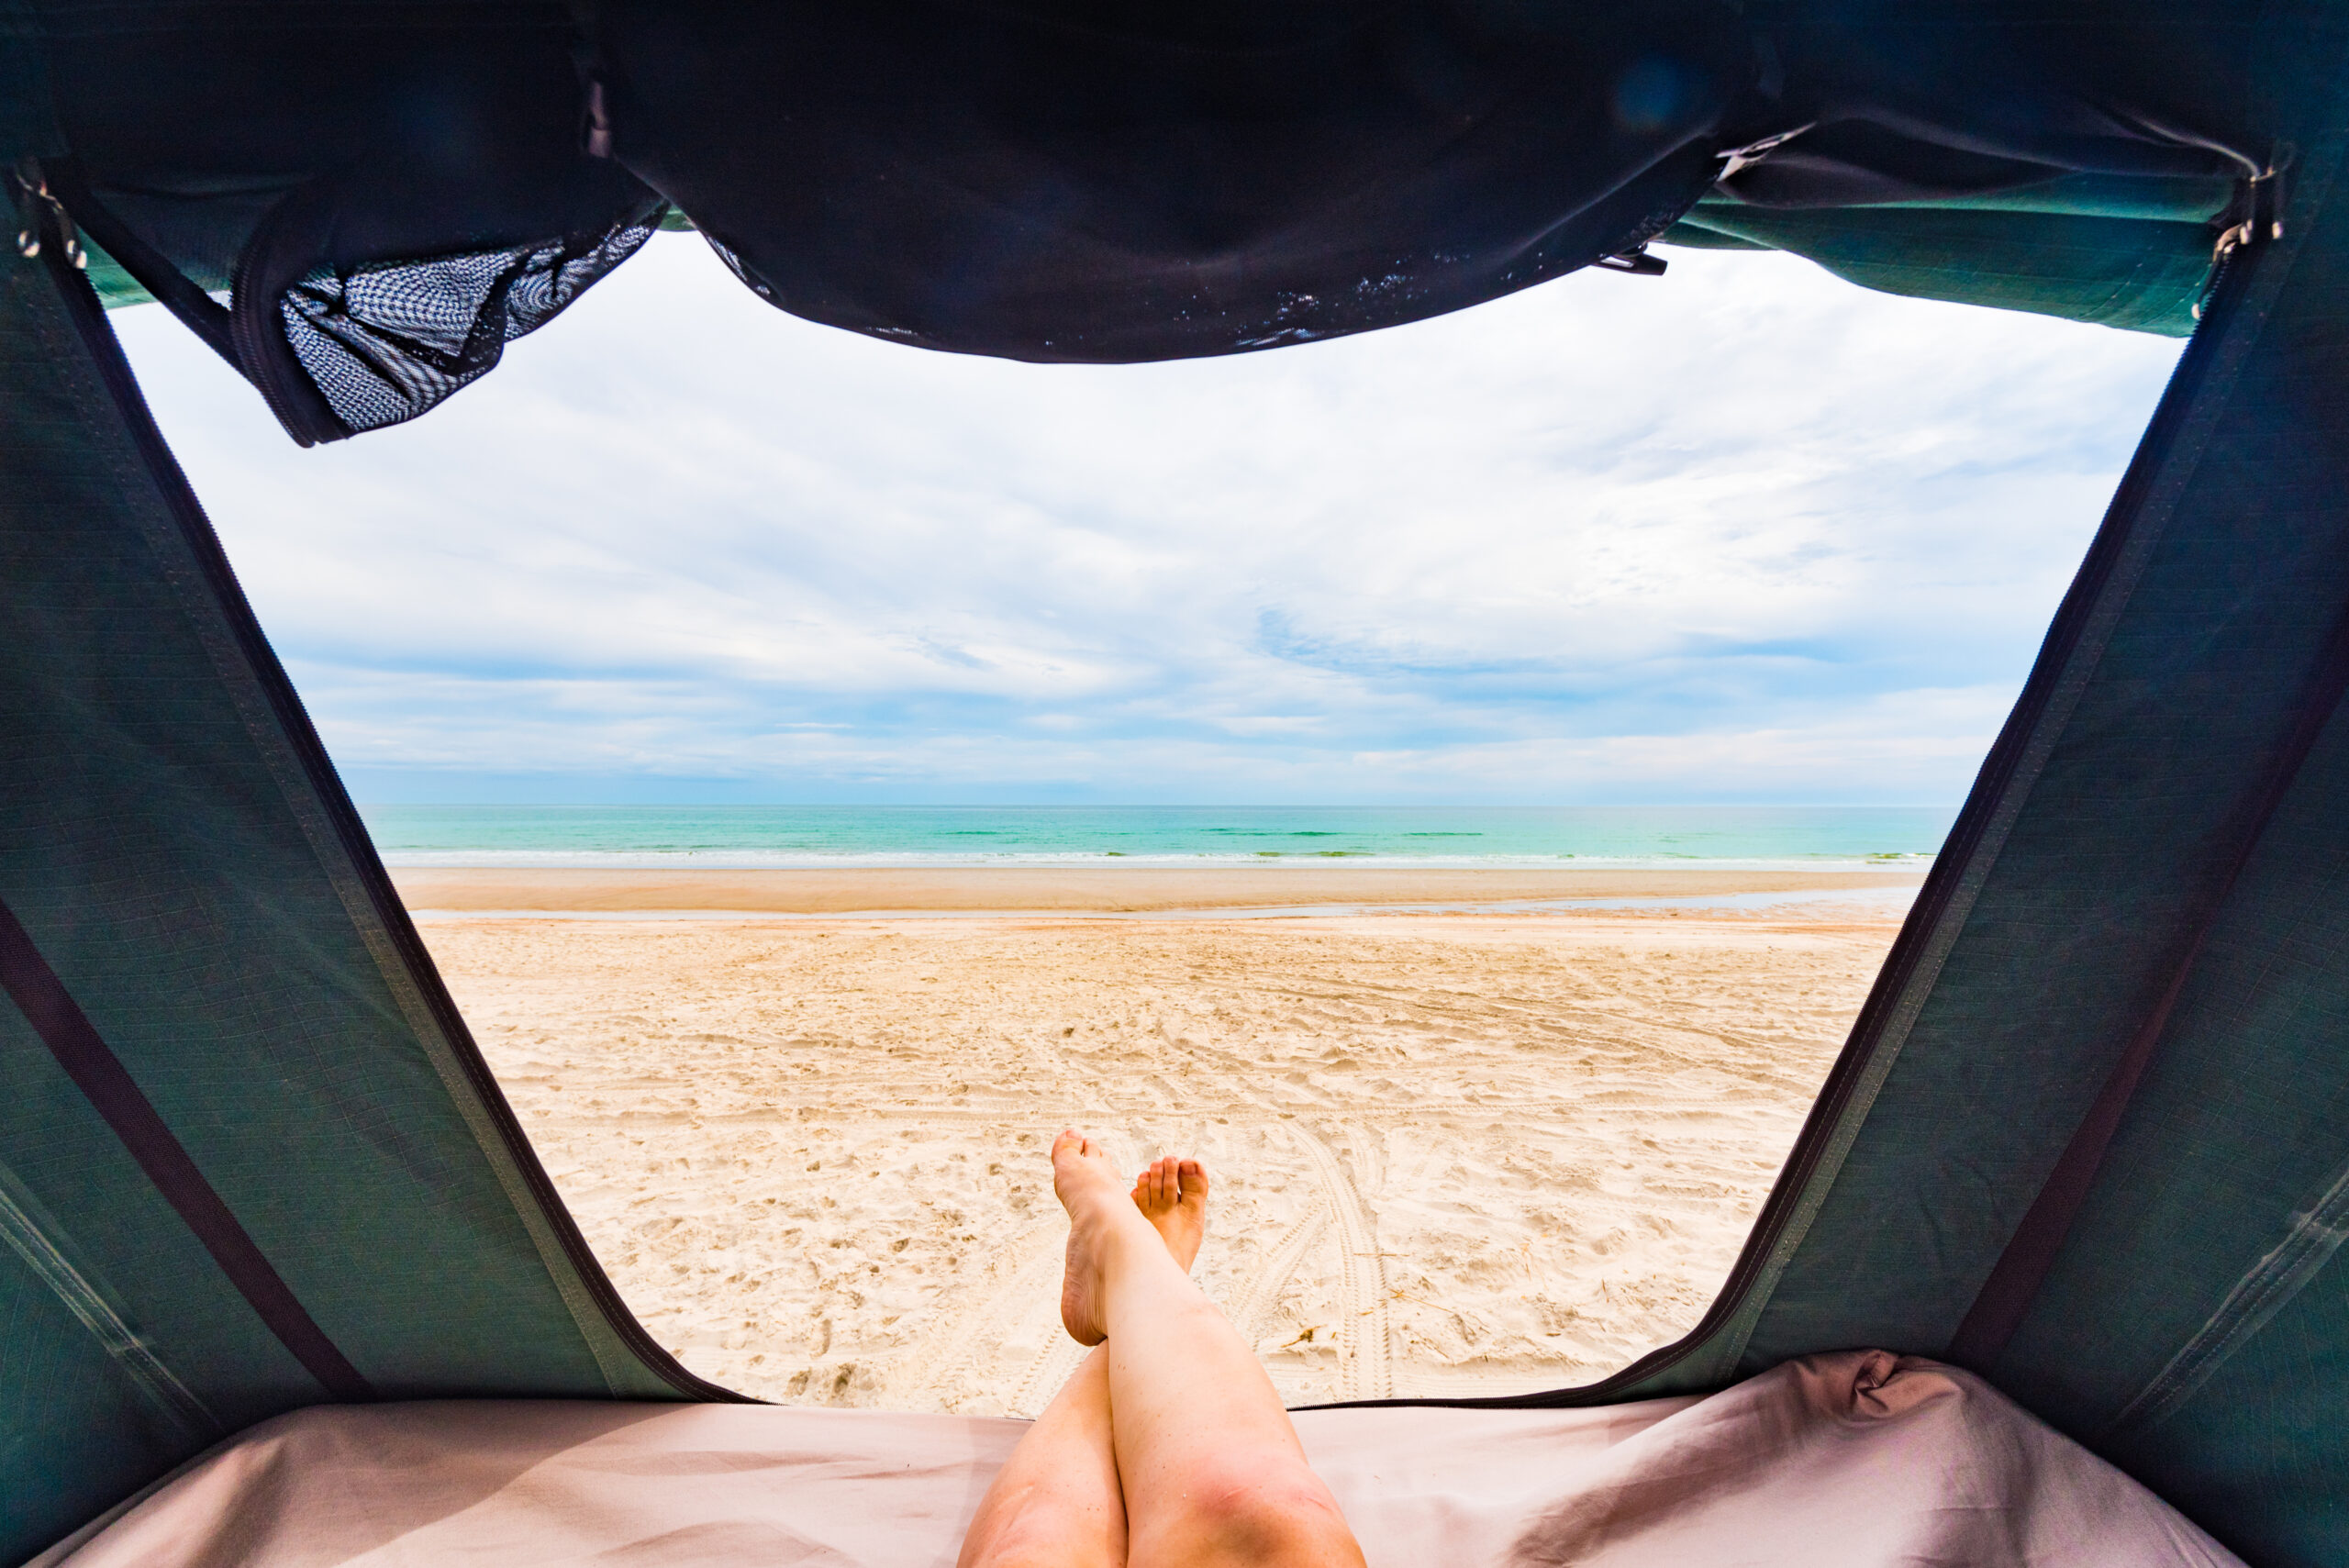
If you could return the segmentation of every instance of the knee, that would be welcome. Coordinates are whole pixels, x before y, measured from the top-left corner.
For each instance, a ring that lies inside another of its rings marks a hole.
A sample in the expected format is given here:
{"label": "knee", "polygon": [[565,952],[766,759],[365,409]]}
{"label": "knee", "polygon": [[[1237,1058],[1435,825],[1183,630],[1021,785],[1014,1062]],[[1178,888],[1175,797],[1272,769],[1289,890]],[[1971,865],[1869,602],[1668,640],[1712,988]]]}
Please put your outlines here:
{"label": "knee", "polygon": [[1031,1519],[990,1532],[984,1537],[966,1540],[956,1568],[1119,1568],[1119,1560],[1092,1550],[1097,1543],[1068,1532],[1056,1532]]}
{"label": "knee", "polygon": [[1068,1498],[1021,1487],[1004,1496],[989,1498],[966,1535],[956,1568],[1123,1568],[1123,1520],[1108,1518],[1102,1509],[1073,1504]]}
{"label": "knee", "polygon": [[1311,1470],[1298,1464],[1232,1470],[1197,1478],[1190,1496],[1192,1518],[1205,1562],[1290,1568],[1360,1562],[1359,1549],[1331,1495]]}
{"label": "knee", "polygon": [[965,1555],[957,1568],[1067,1568],[1071,1562],[1066,1542],[1025,1538],[993,1541],[977,1555]]}

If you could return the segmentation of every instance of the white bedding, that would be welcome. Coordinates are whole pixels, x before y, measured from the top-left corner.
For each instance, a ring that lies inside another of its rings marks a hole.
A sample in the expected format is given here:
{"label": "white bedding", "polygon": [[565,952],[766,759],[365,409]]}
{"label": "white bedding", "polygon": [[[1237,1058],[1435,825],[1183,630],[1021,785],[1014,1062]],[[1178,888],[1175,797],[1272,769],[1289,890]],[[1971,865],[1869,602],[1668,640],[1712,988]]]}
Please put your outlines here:
{"label": "white bedding", "polygon": [[[1397,1408],[1299,1412],[1297,1422],[1313,1462],[1337,1493],[1374,1568],[1524,1568],[1572,1562],[1616,1568],[2005,1564],[2237,1565],[2238,1560],[2140,1485],[1965,1373],[1912,1358],[1855,1351],[1789,1363],[1718,1395],[1588,1410],[1522,1411]],[[272,1419],[219,1447],[35,1560],[39,1568],[308,1568],[347,1564],[857,1565],[861,1568],[951,1568],[971,1511],[1026,1425],[1019,1420],[767,1407],[529,1401],[451,1401],[313,1407]]]}

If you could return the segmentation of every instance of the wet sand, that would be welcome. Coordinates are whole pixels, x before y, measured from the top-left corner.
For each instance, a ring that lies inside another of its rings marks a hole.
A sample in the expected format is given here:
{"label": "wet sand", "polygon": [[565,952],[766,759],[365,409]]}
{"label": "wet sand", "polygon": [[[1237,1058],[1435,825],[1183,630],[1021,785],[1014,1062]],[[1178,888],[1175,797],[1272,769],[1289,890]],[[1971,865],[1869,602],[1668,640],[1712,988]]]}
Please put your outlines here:
{"label": "wet sand", "polygon": [[1905,872],[1782,872],[1406,869],[1268,866],[1198,870],[1147,867],[663,871],[433,867],[395,869],[393,879],[411,909],[437,911],[849,913],[952,911],[1125,913],[1303,906],[1522,902],[1563,899],[1694,898],[1768,893],[1879,892],[1920,885],[1922,875]]}
{"label": "wet sand", "polygon": [[[1395,1395],[1512,1392],[1589,1381],[1691,1327],[1722,1279],[1897,928],[1814,906],[1809,917],[1575,914],[1100,920],[1032,914],[967,919],[425,919],[421,929],[551,1173],[623,1294],[660,1340],[702,1374],[770,1399],[980,1413],[1039,1409],[1077,1359],[1053,1317],[1063,1228],[1042,1151],[1062,1124],[1103,1131],[1129,1167],[1163,1151],[1200,1153],[1219,1179],[1200,1281],[1256,1346],[1291,1403]],[[734,884],[764,897],[874,899],[881,879],[774,873]],[[1069,897],[1062,873],[987,873],[993,896]],[[1117,873],[1096,901],[1209,896]],[[614,883],[530,873],[574,901],[646,895]],[[491,907],[516,908],[511,873],[461,873]],[[707,909],[720,873],[674,895]],[[456,894],[403,873],[418,904]]]}

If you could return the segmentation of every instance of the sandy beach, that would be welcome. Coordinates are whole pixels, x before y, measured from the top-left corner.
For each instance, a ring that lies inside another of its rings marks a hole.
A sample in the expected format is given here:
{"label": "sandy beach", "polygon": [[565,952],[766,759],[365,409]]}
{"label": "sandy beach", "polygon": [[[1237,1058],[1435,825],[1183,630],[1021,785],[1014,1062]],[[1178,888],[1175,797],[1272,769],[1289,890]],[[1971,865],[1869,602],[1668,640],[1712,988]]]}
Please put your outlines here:
{"label": "sandy beach", "polygon": [[[890,873],[662,873],[629,888],[628,873],[406,872],[398,879],[416,908],[716,909],[740,896],[801,918],[424,918],[420,927],[556,1182],[623,1294],[659,1340],[701,1374],[772,1400],[975,1412],[1034,1412],[1076,1361],[1053,1316],[1063,1229],[1041,1156],[1053,1129],[1074,1121],[1103,1132],[1130,1166],[1163,1151],[1199,1153],[1218,1178],[1210,1235],[1197,1276],[1261,1352],[1289,1401],[1523,1390],[1587,1381],[1686,1330],[1724,1275],[1897,928],[1883,906],[1511,915],[1405,913],[1269,918],[1067,918],[1066,908],[1315,903],[1251,873],[975,873],[949,889]],[[1615,896],[1836,892],[1837,883],[1716,873],[1701,891],[1661,873],[1606,884]],[[981,918],[823,917],[827,900],[922,896],[957,909],[965,892],[1015,911]],[[1383,883],[1352,871],[1304,873],[1309,893],[1347,879],[1355,903],[1428,901],[1431,872]],[[1442,891],[1467,903],[1550,897],[1510,873],[1449,873]]]}
{"label": "sandy beach", "polygon": [[1888,889],[1914,889],[1920,874],[1871,871],[1788,872],[1407,869],[1273,866],[1202,870],[1082,866],[1066,868],[988,868],[662,871],[426,867],[396,869],[393,877],[409,908],[419,911],[852,913],[963,911],[1132,913],[1339,905],[1405,905],[1703,897],[1845,891],[1875,896]]}

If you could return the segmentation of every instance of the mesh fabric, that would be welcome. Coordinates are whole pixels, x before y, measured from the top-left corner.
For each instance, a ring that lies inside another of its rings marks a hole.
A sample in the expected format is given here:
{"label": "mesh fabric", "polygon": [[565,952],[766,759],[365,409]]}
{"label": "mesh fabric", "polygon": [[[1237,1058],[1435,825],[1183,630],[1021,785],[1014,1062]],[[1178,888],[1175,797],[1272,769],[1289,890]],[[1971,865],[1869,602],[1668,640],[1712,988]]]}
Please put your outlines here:
{"label": "mesh fabric", "polygon": [[660,222],[657,209],[599,234],[429,259],[317,270],[284,292],[277,303],[286,339],[301,366],[340,418],[355,433],[412,419],[496,366],[507,343],[542,326],[641,246]]}

